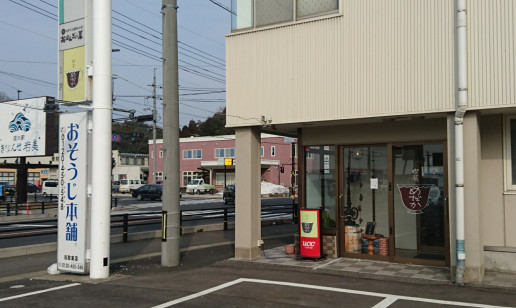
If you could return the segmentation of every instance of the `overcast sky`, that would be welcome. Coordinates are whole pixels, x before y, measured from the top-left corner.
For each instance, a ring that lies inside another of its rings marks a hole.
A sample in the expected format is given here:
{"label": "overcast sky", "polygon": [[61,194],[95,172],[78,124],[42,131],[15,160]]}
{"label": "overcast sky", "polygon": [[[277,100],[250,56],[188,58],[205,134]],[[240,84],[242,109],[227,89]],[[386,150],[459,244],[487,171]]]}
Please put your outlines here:
{"label": "overcast sky", "polygon": [[[12,99],[45,96],[57,97],[57,28],[57,8],[58,0],[0,0],[0,90]],[[225,58],[224,35],[230,32],[231,14],[208,0],[178,0],[179,73],[180,95],[180,126],[186,125],[191,120],[204,120],[225,105]],[[155,67],[158,85],[162,84],[162,70],[161,63],[157,58],[161,57],[161,0],[112,0],[113,34],[113,47],[122,51],[113,53],[113,72],[116,76],[114,90],[116,98],[114,104],[115,108],[136,110],[136,115],[151,114],[152,99],[144,97],[152,94],[151,84]],[[128,114],[114,111],[113,119],[123,119]],[[162,111],[161,101],[158,101],[159,124],[163,121],[161,117]],[[231,0],[216,0],[224,6],[229,8]]]}

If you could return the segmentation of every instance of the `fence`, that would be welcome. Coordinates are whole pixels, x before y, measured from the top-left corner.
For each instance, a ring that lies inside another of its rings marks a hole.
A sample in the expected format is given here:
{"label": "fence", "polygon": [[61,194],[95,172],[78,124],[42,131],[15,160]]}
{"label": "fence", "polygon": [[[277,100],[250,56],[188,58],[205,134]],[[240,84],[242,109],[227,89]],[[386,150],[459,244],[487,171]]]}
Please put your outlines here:
{"label": "fence", "polygon": [[[149,225],[161,225],[161,221],[162,211],[147,211],[149,212],[128,213],[111,215],[111,229],[122,228],[123,242],[127,242],[130,227],[134,228]],[[55,217],[52,219],[46,219],[30,220],[31,226],[23,227],[10,228],[11,222],[6,222],[0,223],[0,240],[3,239],[35,236],[42,235],[57,234],[57,225]],[[235,218],[235,207],[224,207],[222,208],[217,208],[190,210],[184,210],[180,211],[180,230],[181,234],[185,224],[189,225],[194,221],[213,220],[219,222],[223,221],[223,229],[228,230],[230,221]],[[284,213],[289,216],[292,214],[292,204],[285,204],[283,205],[276,205],[262,206],[262,212],[271,213]],[[33,226],[39,223],[44,224],[36,228]],[[18,220],[16,224],[21,223]],[[54,204],[57,208],[57,204]],[[54,225],[48,225],[49,223]]]}
{"label": "fence", "polygon": [[[11,197],[8,201],[7,199],[0,202],[0,216],[8,216],[25,215],[41,213],[41,214],[45,214],[45,211],[49,209],[54,209],[58,207],[57,196],[51,195],[47,197],[43,197],[43,199],[48,201],[37,201],[37,199],[34,201],[29,201],[25,203],[18,203]],[[118,207],[118,198],[112,198],[111,207]]]}

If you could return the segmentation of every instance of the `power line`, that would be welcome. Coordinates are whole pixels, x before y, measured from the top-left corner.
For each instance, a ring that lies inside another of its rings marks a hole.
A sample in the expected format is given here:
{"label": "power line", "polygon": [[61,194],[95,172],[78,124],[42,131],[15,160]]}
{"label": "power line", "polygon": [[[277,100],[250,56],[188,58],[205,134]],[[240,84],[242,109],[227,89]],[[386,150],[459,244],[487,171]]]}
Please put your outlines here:
{"label": "power line", "polygon": [[162,60],[161,58],[157,57],[133,47],[119,41],[113,39],[113,45],[118,46],[123,48],[127,48],[128,50],[146,57],[151,59],[157,61],[161,62]]}
{"label": "power line", "polygon": [[42,2],[48,5],[57,9],[58,7],[57,6],[47,2],[48,1],[40,0]]}
{"label": "power line", "polygon": [[192,49],[196,50],[209,56],[219,60],[223,62],[224,64],[225,62],[225,60],[214,56],[201,50],[190,45],[182,42],[180,41],[178,41],[178,43],[186,46]]}
{"label": "power line", "polygon": [[0,59],[0,62],[17,63],[34,64],[50,64],[55,65],[58,63],[54,62],[46,62],[34,61],[30,61],[12,60],[6,60]]}
{"label": "power line", "polygon": [[209,76],[203,73],[183,66],[179,66],[178,68],[183,71],[188,72],[195,75],[201,76],[214,81],[225,84],[225,81],[217,78],[215,77]]}
{"label": "power line", "polygon": [[[141,35],[126,29],[118,25],[114,24],[112,24],[116,27],[131,33],[139,37],[149,41],[156,44],[160,44],[161,46],[161,43],[158,43],[152,40]],[[114,17],[113,19],[114,19],[130,26],[138,30],[150,35],[149,33],[148,33],[137,28],[118,19]],[[162,39],[156,36],[152,35],[151,35],[159,40],[161,40]]]}
{"label": "power line", "polygon": [[57,39],[57,38],[44,35],[45,34],[38,33],[34,31],[15,25],[9,23],[4,21],[0,21],[0,23],[6,24],[12,27],[17,28],[21,30],[29,32],[43,37],[51,40],[56,41]]}
{"label": "power line", "polygon": [[117,33],[113,32],[113,34],[123,38],[124,39],[125,39],[136,44],[146,48],[155,52],[161,53],[163,51],[157,50],[152,48],[135,41],[131,39]]}
{"label": "power line", "polygon": [[2,71],[0,71],[0,74],[3,74],[8,76],[14,78],[42,86],[49,86],[47,87],[54,86],[52,87],[58,86],[54,83],[53,83],[37,79],[21,75],[13,73]]}
{"label": "power line", "polygon": [[162,34],[162,32],[156,30],[148,26],[133,19],[115,10],[112,11],[130,20],[147,28],[160,34],[161,36]]}
{"label": "power line", "polygon": [[[35,12],[41,15],[54,20],[56,21],[57,19],[57,15],[52,13],[50,13],[50,16],[49,16],[38,11],[33,9],[34,8],[28,7],[20,3],[16,2],[12,0],[8,0],[11,2],[18,5]],[[46,11],[36,6],[34,7],[36,7],[43,11]],[[29,4],[27,4],[33,6],[35,5]],[[20,0],[21,1],[25,2],[26,1]]]}
{"label": "power line", "polygon": [[225,10],[236,16],[238,15],[230,9],[225,6],[224,5],[213,0],[209,0],[209,1]]}

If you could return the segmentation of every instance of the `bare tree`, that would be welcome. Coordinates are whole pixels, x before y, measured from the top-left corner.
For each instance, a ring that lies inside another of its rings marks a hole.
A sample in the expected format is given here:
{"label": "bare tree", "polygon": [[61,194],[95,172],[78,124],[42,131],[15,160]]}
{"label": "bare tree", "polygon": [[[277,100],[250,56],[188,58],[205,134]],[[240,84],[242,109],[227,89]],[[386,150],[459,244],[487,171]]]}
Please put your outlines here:
{"label": "bare tree", "polygon": [[7,96],[8,95],[3,92],[0,92],[0,102],[11,101],[12,99]]}

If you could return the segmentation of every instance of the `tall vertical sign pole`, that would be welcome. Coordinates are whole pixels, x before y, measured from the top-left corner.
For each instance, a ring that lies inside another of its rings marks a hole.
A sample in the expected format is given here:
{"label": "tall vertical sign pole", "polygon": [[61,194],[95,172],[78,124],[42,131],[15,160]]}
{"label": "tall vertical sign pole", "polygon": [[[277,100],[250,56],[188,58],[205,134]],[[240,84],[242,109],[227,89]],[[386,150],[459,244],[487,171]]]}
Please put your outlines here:
{"label": "tall vertical sign pole", "polygon": [[163,160],[164,164],[163,169],[164,174],[163,183],[163,209],[162,244],[161,265],[170,267],[179,265],[180,216],[179,207],[179,100],[178,89],[177,16],[177,0],[162,0],[163,50],[163,151],[164,155]]}
{"label": "tall vertical sign pole", "polygon": [[157,153],[156,152],[156,126],[157,122],[156,97],[156,68],[154,69],[153,86],[153,109],[152,113],[153,117],[153,173],[152,171],[153,179],[151,183],[157,184],[156,183],[157,179],[156,166],[156,161],[158,157]]}
{"label": "tall vertical sign pole", "polygon": [[110,235],[110,215],[111,197],[110,193],[111,185],[111,157],[112,121],[112,98],[111,81],[112,77],[111,64],[111,0],[93,0],[93,109],[92,118],[93,122],[92,141],[92,165],[92,185],[91,208],[91,245],[90,278],[94,279],[105,278],[109,277]]}

